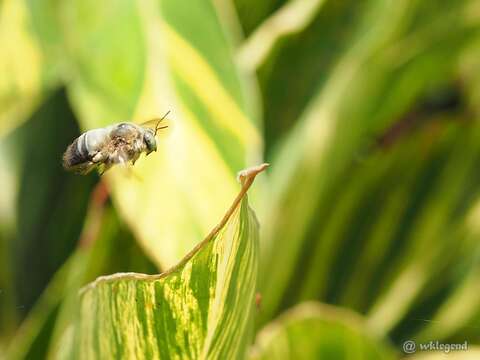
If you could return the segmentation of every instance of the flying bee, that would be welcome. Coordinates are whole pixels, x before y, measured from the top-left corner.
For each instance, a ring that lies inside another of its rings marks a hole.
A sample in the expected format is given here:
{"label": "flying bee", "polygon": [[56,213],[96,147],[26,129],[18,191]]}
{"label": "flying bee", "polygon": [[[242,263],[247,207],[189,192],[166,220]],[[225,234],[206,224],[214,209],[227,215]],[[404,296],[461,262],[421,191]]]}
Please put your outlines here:
{"label": "flying bee", "polygon": [[89,130],[78,137],[68,147],[63,156],[63,166],[66,170],[85,175],[97,168],[101,174],[116,164],[126,164],[130,163],[133,165],[142,153],[148,155],[152,152],[157,150],[157,132],[168,127],[164,120],[169,113],[168,111],[162,118],[157,119],[153,119],[142,124],[138,124],[126,122],[112,125],[102,128]]}

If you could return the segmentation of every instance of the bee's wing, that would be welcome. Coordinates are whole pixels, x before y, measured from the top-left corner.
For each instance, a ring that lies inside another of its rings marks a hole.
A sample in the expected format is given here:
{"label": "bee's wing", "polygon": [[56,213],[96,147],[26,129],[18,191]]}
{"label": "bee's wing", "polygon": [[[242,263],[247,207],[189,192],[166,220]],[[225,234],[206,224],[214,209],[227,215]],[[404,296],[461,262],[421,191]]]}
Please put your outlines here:
{"label": "bee's wing", "polygon": [[154,130],[158,127],[157,134],[157,135],[162,136],[169,135],[172,129],[172,121],[169,119],[165,117],[162,118],[154,118],[147,121],[139,124],[139,126],[146,128],[148,128]]}

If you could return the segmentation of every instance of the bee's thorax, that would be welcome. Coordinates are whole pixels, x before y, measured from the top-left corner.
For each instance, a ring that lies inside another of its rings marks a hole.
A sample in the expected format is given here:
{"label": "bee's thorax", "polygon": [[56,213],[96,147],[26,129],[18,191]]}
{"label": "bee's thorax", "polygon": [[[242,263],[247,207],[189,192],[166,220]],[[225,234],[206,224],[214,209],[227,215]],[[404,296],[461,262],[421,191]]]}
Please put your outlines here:
{"label": "bee's thorax", "polygon": [[[75,170],[80,167],[81,171],[85,168],[90,168],[96,165],[104,164],[106,169],[110,168],[113,164],[122,163],[135,162],[142,152],[149,153],[152,149],[151,144],[146,142],[145,138],[146,130],[136,124],[128,123],[122,123],[113,125],[103,128],[90,130],[79,136],[67,149],[63,158],[63,164],[65,168]],[[153,135],[153,142],[155,140]]]}

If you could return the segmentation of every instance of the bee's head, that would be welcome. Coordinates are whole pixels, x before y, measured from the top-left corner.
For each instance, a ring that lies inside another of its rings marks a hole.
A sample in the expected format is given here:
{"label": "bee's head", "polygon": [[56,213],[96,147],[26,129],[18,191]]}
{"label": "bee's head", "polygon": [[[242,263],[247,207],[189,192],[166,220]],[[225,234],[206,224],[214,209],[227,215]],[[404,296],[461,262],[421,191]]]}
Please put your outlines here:
{"label": "bee's head", "polygon": [[144,134],[144,141],[146,145],[147,151],[147,155],[154,151],[157,151],[157,145],[154,133],[151,131],[146,130]]}

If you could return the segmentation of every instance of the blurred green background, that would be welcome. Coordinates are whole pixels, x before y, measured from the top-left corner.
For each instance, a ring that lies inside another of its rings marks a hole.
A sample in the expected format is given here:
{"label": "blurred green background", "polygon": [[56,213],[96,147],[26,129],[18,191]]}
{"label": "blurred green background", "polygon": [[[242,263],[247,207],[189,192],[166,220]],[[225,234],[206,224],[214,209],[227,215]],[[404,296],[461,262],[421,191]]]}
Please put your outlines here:
{"label": "blurred green background", "polygon": [[[101,275],[129,271],[157,274],[175,264],[217,223],[237,192],[236,171],[264,161],[272,164],[267,174],[257,181],[250,198],[260,223],[259,307],[255,317],[255,343],[248,352],[251,358],[331,359],[396,358],[404,356],[402,345],[405,340],[468,343],[472,357],[480,340],[480,4],[479,0],[365,0],[189,0],[103,0],[1,0],[0,5],[0,301],[0,358],[46,358],[56,344],[68,314],[66,303],[84,285]],[[101,178],[95,173],[84,177],[65,173],[60,164],[63,151],[82,131],[126,120],[142,122],[169,111],[173,126],[170,136],[160,139],[159,151],[134,165],[140,181],[114,171]]]}

